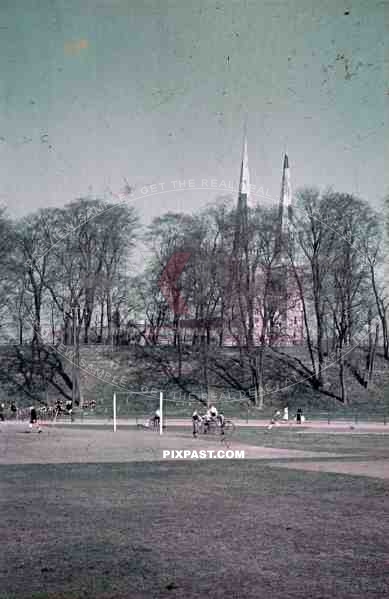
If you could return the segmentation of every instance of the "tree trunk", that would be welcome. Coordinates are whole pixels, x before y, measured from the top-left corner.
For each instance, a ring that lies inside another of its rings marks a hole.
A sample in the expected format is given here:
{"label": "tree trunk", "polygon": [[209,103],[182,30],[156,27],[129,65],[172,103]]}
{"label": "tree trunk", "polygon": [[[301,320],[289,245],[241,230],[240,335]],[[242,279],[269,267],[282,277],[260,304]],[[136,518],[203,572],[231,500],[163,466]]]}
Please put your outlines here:
{"label": "tree trunk", "polygon": [[22,317],[20,315],[18,319],[19,321],[19,328],[18,326],[19,332],[19,345],[23,345],[23,326],[24,322]]}
{"label": "tree trunk", "polygon": [[51,305],[51,325],[52,343],[53,347],[55,344],[56,339],[55,338],[55,330],[54,311],[54,306],[52,302]]}
{"label": "tree trunk", "polygon": [[339,376],[341,392],[341,399],[344,405],[348,404],[347,392],[345,380],[344,355],[343,357],[343,343],[342,339],[340,339],[339,344]]}
{"label": "tree trunk", "polygon": [[107,344],[110,345],[112,344],[112,301],[110,291],[108,290],[106,298],[107,320]]}
{"label": "tree trunk", "polygon": [[177,330],[176,328],[177,336],[177,342],[178,362],[178,377],[181,378],[182,374],[182,351],[181,336],[180,319],[178,316],[177,321]]}
{"label": "tree trunk", "polygon": [[263,377],[264,355],[264,347],[262,341],[259,349],[258,364],[258,370],[257,368],[258,376],[259,395],[258,400],[258,407],[261,411],[264,407],[264,400],[263,381]]}
{"label": "tree trunk", "polygon": [[222,347],[224,342],[224,328],[225,324],[224,320],[225,316],[225,309],[224,300],[222,297],[221,304],[220,321],[219,340],[218,345],[219,343],[219,347]]}
{"label": "tree trunk", "polygon": [[81,324],[80,322],[81,318],[80,312],[80,308],[77,309],[73,308],[73,348],[74,350],[72,362],[72,400],[73,406],[81,406],[80,370],[80,346]]}
{"label": "tree trunk", "polygon": [[374,345],[373,343],[372,350],[370,360],[368,377],[369,383],[372,379],[374,370],[374,365],[376,353],[376,349],[378,344],[379,336],[379,326],[377,323],[376,327]]}
{"label": "tree trunk", "polygon": [[87,305],[84,318],[85,318],[84,329],[84,344],[88,344],[89,342],[89,334],[92,318],[92,309],[93,311],[92,305]]}
{"label": "tree trunk", "polygon": [[63,338],[64,345],[70,345],[72,342],[72,321],[69,315],[67,313],[64,318],[64,340]]}
{"label": "tree trunk", "polygon": [[98,337],[97,342],[99,343],[103,343],[104,320],[104,299],[102,299],[100,305],[100,321]]}

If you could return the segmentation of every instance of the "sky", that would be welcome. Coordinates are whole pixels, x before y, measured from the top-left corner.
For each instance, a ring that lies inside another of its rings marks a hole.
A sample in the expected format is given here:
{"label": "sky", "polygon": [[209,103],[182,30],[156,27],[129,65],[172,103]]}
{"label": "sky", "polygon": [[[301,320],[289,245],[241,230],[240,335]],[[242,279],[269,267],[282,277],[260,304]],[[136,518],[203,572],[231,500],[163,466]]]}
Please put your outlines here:
{"label": "sky", "polygon": [[[280,192],[283,152],[288,151],[293,190],[308,184],[354,193],[379,208],[388,188],[386,161],[388,150],[389,55],[388,50],[389,2],[324,0],[245,1],[201,0],[65,0],[0,0],[0,158],[1,162],[0,201],[17,218],[42,207],[61,206],[79,197],[121,192],[125,181],[136,189],[132,200],[147,220],[168,210],[193,212],[223,193],[223,189],[174,189],[171,181],[194,181],[197,188],[202,180],[238,181],[244,123],[246,119],[251,183],[278,202]],[[165,193],[143,194],[139,191],[150,185],[165,185]]]}

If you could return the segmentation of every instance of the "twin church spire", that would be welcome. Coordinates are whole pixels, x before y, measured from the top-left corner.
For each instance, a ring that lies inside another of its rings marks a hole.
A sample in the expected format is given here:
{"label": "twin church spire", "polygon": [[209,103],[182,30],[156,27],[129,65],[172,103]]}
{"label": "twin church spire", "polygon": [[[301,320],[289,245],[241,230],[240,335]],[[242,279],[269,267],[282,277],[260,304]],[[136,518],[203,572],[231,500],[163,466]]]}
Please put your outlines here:
{"label": "twin church spire", "polygon": [[[294,288],[293,277],[289,277],[287,247],[288,230],[292,217],[292,195],[289,159],[286,152],[283,157],[281,189],[278,209],[275,210],[274,243],[272,249],[272,264],[270,272],[266,269],[256,271],[255,281],[252,277],[250,254],[250,232],[249,209],[255,206],[254,186],[250,186],[247,140],[246,134],[244,138],[239,184],[238,201],[233,246],[233,254],[231,280],[229,295],[231,322],[235,322],[237,312],[241,316],[242,306],[246,306],[247,323],[242,337],[241,323],[234,330],[240,343],[251,343],[258,344],[267,343],[271,344],[278,343],[287,344],[300,342],[303,338],[303,312],[298,294]],[[262,297],[260,291],[261,287],[266,288],[266,292]],[[239,300],[237,303],[235,292],[238,292]],[[243,290],[243,300],[240,294]]]}
{"label": "twin church spire", "polygon": [[[278,226],[280,233],[285,233],[288,227],[289,220],[291,216],[292,196],[291,188],[290,171],[288,155],[285,152],[284,157],[282,175],[281,191],[278,216],[279,221]],[[255,206],[251,198],[249,169],[248,160],[247,137],[245,134],[243,142],[242,162],[241,163],[238,199],[238,210],[246,211],[248,206]]]}

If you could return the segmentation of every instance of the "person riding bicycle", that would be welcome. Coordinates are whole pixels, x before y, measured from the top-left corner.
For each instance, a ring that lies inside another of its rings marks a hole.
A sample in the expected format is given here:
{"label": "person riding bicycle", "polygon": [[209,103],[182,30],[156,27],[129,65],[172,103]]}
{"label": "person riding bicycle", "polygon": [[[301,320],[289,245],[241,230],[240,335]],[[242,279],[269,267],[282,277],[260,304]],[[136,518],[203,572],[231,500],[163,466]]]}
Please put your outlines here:
{"label": "person riding bicycle", "polygon": [[216,419],[218,416],[218,412],[215,406],[213,405],[212,404],[209,410],[211,417],[211,418]]}
{"label": "person riding bicycle", "polygon": [[198,428],[199,425],[202,420],[202,418],[199,414],[196,408],[192,414],[192,425],[193,437],[195,437],[197,436]]}
{"label": "person riding bicycle", "polygon": [[205,427],[205,431],[203,432],[208,432],[209,428],[211,422],[217,422],[218,413],[216,407],[212,404],[207,410],[204,421]]}

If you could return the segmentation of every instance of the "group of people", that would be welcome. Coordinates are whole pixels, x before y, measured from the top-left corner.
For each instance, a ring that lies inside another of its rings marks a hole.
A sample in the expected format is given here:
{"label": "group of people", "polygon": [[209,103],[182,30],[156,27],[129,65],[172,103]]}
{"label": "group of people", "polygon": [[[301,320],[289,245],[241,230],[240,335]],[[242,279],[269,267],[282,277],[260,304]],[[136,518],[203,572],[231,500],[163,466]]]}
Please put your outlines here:
{"label": "group of people", "polygon": [[217,423],[220,427],[221,434],[224,434],[224,430],[225,418],[222,413],[218,413],[217,408],[213,405],[211,405],[203,416],[199,414],[197,410],[195,409],[192,415],[192,427],[193,437],[197,437],[199,426],[203,421],[204,425],[204,432],[207,433],[208,432],[212,422]]}
{"label": "group of people", "polygon": [[[10,418],[12,419],[16,419],[17,417],[17,413],[18,411],[15,403],[11,401],[10,410]],[[6,407],[4,403],[0,403],[0,421],[4,422],[5,420],[5,413]]]}
{"label": "group of people", "polygon": [[65,408],[63,408],[62,401],[58,399],[55,405],[54,413],[55,419],[63,413],[69,415],[72,421],[73,421],[74,417],[73,412],[73,402],[69,399],[66,401]]}
{"label": "group of people", "polygon": [[[199,412],[195,409],[192,415],[193,437],[197,436],[200,424],[204,422],[204,432],[207,433],[212,423],[217,423],[220,427],[221,434],[224,434],[224,430],[225,418],[223,414],[218,412],[217,408],[212,404],[207,410],[204,415],[200,415]],[[152,418],[152,425],[154,429],[158,429],[160,425],[160,408],[156,409]]]}
{"label": "group of people", "polygon": [[[14,401],[10,404],[8,408],[4,403],[0,403],[0,421],[4,422],[7,416],[10,420],[16,420],[18,417],[22,419],[28,418],[30,427],[31,430],[37,424],[40,433],[40,426],[39,422],[43,413],[47,412],[47,408],[43,407],[38,409],[34,406],[30,406],[30,408],[24,408],[18,409]],[[53,408],[55,417],[65,412],[69,415],[73,421],[73,410],[72,401],[68,400],[64,409],[61,402],[59,399]]]}
{"label": "group of people", "polygon": [[[224,434],[225,419],[224,414],[218,411],[214,404],[207,408],[206,414],[201,415],[196,408],[192,414],[192,431],[193,437],[197,437],[201,423],[204,425],[204,433],[208,432],[212,423],[219,425],[221,434]],[[278,408],[273,415],[268,428],[270,429],[279,422],[289,422],[289,410],[288,406],[285,406],[282,414]],[[298,407],[295,419],[297,424],[302,424],[305,420],[302,409]],[[154,412],[153,423],[154,428],[159,428],[160,424],[160,410],[158,409]]]}

